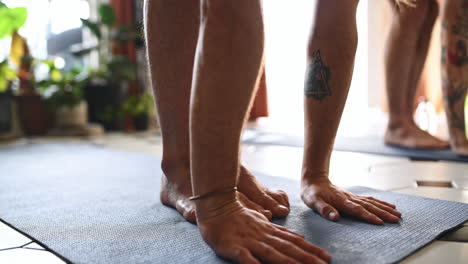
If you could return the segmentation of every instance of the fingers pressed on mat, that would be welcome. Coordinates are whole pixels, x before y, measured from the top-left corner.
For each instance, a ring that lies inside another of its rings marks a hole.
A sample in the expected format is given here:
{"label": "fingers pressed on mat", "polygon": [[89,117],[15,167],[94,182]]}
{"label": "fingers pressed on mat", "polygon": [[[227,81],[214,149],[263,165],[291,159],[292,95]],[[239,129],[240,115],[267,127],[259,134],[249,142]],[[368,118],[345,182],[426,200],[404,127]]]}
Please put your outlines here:
{"label": "fingers pressed on mat", "polygon": [[293,235],[298,236],[304,238],[304,235],[297,233],[289,229],[279,225],[272,223],[272,226],[273,224],[276,228],[285,232],[287,232]]}
{"label": "fingers pressed on mat", "polygon": [[284,255],[288,256],[297,260],[301,263],[325,263],[325,261],[320,258],[312,253],[306,251],[299,246],[294,244],[289,241],[276,237],[270,235],[265,242],[282,252]]}
{"label": "fingers pressed on mat", "polygon": [[355,200],[354,202],[359,204],[365,208],[366,210],[375,215],[384,221],[394,223],[399,221],[401,219],[400,218],[386,211],[379,208],[374,205],[363,200]]}
{"label": "fingers pressed on mat", "polygon": [[258,242],[250,246],[252,254],[257,258],[265,262],[273,264],[294,263],[299,263],[295,259],[288,256],[282,253],[277,249],[263,242]]}
{"label": "fingers pressed on mat", "polygon": [[390,213],[395,216],[399,217],[400,219],[402,213],[393,208],[386,205],[370,199],[366,199],[366,201],[381,209],[386,211]]}
{"label": "fingers pressed on mat", "polygon": [[362,206],[350,200],[345,200],[342,205],[340,209],[347,214],[364,220],[370,223],[379,225],[383,224],[383,220],[368,211]]}
{"label": "fingers pressed on mat", "polygon": [[313,254],[324,260],[327,262],[331,261],[332,256],[325,250],[321,248],[310,243],[304,239],[296,236],[291,235],[290,233],[284,232],[280,230],[278,230],[273,234],[276,236],[283,239],[287,240],[300,247],[305,251],[309,253]]}
{"label": "fingers pressed on mat", "polygon": [[338,221],[340,216],[337,210],[332,206],[326,202],[320,199],[317,199],[313,204],[314,209],[320,213],[323,217],[331,221]]}
{"label": "fingers pressed on mat", "polygon": [[250,251],[245,248],[241,247],[236,247],[238,248],[233,249],[231,253],[226,256],[228,259],[233,260],[239,263],[246,264],[261,264],[250,252]]}
{"label": "fingers pressed on mat", "polygon": [[388,206],[394,209],[396,209],[396,206],[393,204],[386,202],[382,200],[377,199],[371,196],[365,196],[367,197],[363,197],[374,201]]}

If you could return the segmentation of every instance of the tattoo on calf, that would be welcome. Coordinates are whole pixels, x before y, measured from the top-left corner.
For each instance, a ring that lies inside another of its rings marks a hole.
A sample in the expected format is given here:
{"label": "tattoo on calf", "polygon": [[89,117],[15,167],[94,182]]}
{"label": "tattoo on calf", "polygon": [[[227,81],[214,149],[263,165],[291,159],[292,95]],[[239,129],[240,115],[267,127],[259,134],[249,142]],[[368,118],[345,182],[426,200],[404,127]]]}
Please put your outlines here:
{"label": "tattoo on calf", "polygon": [[320,50],[318,50],[313,53],[311,63],[307,66],[305,86],[304,92],[306,97],[316,99],[314,100],[323,101],[326,97],[331,96],[331,90],[328,83],[331,77],[331,73],[329,68],[322,60]]}
{"label": "tattoo on calf", "polygon": [[452,27],[452,33],[461,37],[465,39],[468,39],[468,0],[461,0],[461,8],[458,15],[457,15],[455,23]]}
{"label": "tattoo on calf", "polygon": [[458,40],[453,48],[446,49],[448,48],[444,46],[443,45],[442,50],[443,58],[442,63],[448,62],[451,65],[453,65],[457,67],[461,67],[467,64],[468,64],[468,60],[467,47],[466,41],[462,40]]}
{"label": "tattoo on calf", "polygon": [[446,64],[452,65],[457,67],[461,67],[468,64],[467,44],[468,36],[468,0],[460,0],[461,6],[455,19],[454,24],[449,26],[444,21],[442,25],[442,30],[446,32],[450,31],[451,33],[459,38],[456,42],[448,46],[442,46],[442,64]]}
{"label": "tattoo on calf", "polygon": [[465,121],[463,117],[463,113],[457,113],[461,111],[456,110],[460,103],[464,105],[466,93],[468,90],[468,83],[463,83],[456,85],[452,84],[448,79],[444,78],[443,81],[443,96],[447,106],[447,116],[450,122],[449,123],[452,127],[464,131],[465,127]]}

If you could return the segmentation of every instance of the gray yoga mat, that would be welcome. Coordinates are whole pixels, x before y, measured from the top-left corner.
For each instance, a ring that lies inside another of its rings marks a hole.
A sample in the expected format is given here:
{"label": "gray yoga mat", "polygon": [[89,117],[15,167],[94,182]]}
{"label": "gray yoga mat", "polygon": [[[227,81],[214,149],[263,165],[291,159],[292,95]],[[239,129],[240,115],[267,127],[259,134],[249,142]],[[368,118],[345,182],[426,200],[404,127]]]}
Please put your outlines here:
{"label": "gray yoga mat", "polygon": [[[195,225],[186,222],[176,211],[161,205],[158,198],[160,172],[158,159],[148,155],[113,151],[89,145],[67,144],[45,144],[0,148],[0,219],[33,238],[66,260],[77,263],[222,263],[202,240]],[[326,249],[334,255],[333,263],[392,263],[402,259],[430,242],[446,231],[459,225],[468,219],[468,204],[429,199],[357,187],[350,189],[355,193],[374,196],[396,204],[403,214],[403,218],[399,224],[371,225],[349,218],[344,218],[335,223],[325,220],[302,204],[298,195],[298,182],[258,174],[260,178],[268,187],[285,189],[290,194],[292,209],[289,216],[276,222],[305,235],[308,240]]]}
{"label": "gray yoga mat", "polygon": [[[340,151],[355,152],[382,155],[407,157],[413,160],[440,161],[440,160],[462,162],[468,162],[468,157],[463,157],[456,154],[449,149],[414,149],[392,146],[385,145],[382,137],[372,136],[366,137],[337,137],[334,144],[334,150]],[[266,145],[272,145],[298,147],[303,147],[304,143],[303,137],[299,136],[285,134],[264,132],[255,132],[249,131],[248,135],[243,137],[243,143],[249,144]]]}

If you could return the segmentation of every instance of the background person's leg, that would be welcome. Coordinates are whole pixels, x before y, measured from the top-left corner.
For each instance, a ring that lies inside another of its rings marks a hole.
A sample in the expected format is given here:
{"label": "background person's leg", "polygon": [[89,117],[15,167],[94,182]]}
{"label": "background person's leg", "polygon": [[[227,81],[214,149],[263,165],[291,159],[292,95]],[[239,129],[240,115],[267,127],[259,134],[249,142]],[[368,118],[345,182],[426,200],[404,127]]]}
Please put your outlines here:
{"label": "background person's leg", "polygon": [[334,141],[347,96],[353,72],[355,54],[357,46],[356,11],[359,0],[317,0],[315,23],[311,33],[308,49],[308,62],[305,85],[305,140],[302,179],[302,199],[310,207],[316,210],[325,218],[335,221],[339,219],[339,211],[350,214],[375,224],[380,224],[384,221],[397,222],[400,214],[394,210],[394,206],[372,198],[357,196],[342,190],[332,184],[328,178],[330,158]]}
{"label": "background person's leg", "polygon": [[[163,140],[163,152],[162,169],[164,173],[162,184],[161,200],[164,204],[176,208],[187,220],[195,222],[194,204],[186,199],[191,196],[189,145],[189,109],[195,51],[198,39],[199,23],[200,1],[169,1],[157,0],[146,2],[146,32],[151,75]],[[238,189],[252,201],[258,204],[249,203],[244,196],[243,201],[263,212],[269,217],[273,216],[285,216],[289,212],[287,197],[284,192],[270,190],[261,185],[249,171],[242,167]],[[272,212],[264,210],[265,207]]]}
{"label": "background person's leg", "polygon": [[445,0],[442,9],[442,82],[444,98],[444,102],[450,136],[450,143],[453,150],[458,154],[468,156],[468,141],[466,137],[465,108],[465,103],[468,87],[468,1],[464,0]]}
{"label": "background person's leg", "polygon": [[414,121],[413,117],[415,97],[418,84],[427,55],[433,28],[435,21],[438,16],[438,5],[436,1],[430,0],[422,0],[414,1],[415,6],[408,6],[404,4],[397,4],[394,0],[390,0],[393,19],[388,37],[385,58],[386,84],[389,112],[389,121],[385,137],[385,143],[395,145],[413,148],[443,148],[448,147],[448,143],[441,140],[420,129]]}

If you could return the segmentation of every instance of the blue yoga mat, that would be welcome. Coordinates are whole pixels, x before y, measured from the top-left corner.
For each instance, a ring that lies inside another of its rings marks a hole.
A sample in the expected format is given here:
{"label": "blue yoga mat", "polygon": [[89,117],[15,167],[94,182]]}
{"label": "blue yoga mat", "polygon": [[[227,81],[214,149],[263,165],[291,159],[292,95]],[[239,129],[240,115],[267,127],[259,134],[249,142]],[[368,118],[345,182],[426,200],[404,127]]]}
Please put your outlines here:
{"label": "blue yoga mat", "polygon": [[[203,241],[195,225],[188,223],[174,210],[161,205],[158,198],[161,172],[158,159],[147,155],[114,151],[93,146],[73,144],[52,144],[34,145],[0,148],[0,219],[36,240],[42,245],[69,262],[80,263],[223,263]],[[362,187],[356,187],[349,189],[357,194],[370,195],[395,203],[403,214],[403,219],[397,224],[372,225],[344,217],[335,223],[324,219],[303,204],[298,196],[299,182],[258,174],[261,181],[271,188],[280,188],[289,192],[292,209],[289,217],[274,221],[305,235],[306,239],[324,248],[334,255],[332,263],[393,263],[401,260],[435,239],[443,233],[456,227],[468,219],[468,204],[444,201],[380,191]]]}
{"label": "blue yoga mat", "polygon": [[[468,162],[468,157],[463,157],[456,154],[449,149],[413,149],[384,145],[384,138],[373,136],[368,137],[337,137],[334,144],[334,150],[340,151],[355,152],[382,155],[406,157],[415,160],[440,161],[445,161]],[[303,147],[304,143],[304,137],[285,134],[264,132],[252,132],[243,138],[243,143],[247,144],[272,145],[298,147]]]}

